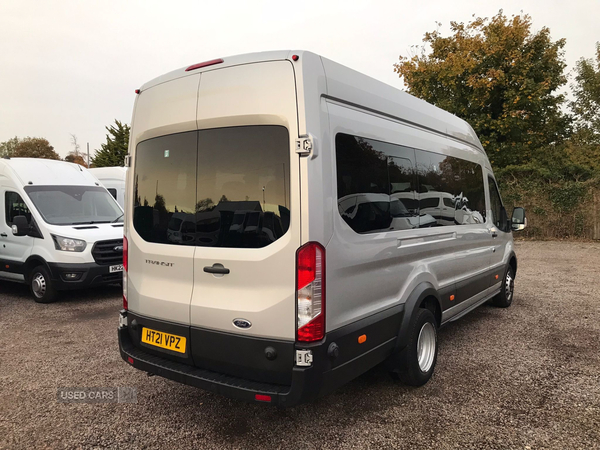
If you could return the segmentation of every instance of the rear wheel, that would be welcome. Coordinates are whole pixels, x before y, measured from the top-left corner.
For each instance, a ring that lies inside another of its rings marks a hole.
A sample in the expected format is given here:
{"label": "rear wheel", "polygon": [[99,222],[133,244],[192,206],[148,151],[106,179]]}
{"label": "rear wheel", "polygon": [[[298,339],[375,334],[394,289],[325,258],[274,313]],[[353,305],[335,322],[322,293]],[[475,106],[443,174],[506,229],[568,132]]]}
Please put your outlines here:
{"label": "rear wheel", "polygon": [[513,268],[509,265],[506,270],[502,285],[501,290],[492,300],[492,304],[496,306],[505,308],[511,306],[514,294],[514,282],[515,276]]}
{"label": "rear wheel", "polygon": [[29,283],[30,289],[35,301],[39,303],[50,303],[56,300],[57,296],[57,292],[54,286],[48,271],[44,266],[40,265],[33,268],[29,278]]}
{"label": "rear wheel", "polygon": [[409,330],[409,338],[407,347],[401,352],[394,356],[393,362],[392,375],[406,384],[413,386],[421,386],[427,383],[433,374],[437,358],[437,329],[436,320],[432,312],[427,309],[419,308]]}

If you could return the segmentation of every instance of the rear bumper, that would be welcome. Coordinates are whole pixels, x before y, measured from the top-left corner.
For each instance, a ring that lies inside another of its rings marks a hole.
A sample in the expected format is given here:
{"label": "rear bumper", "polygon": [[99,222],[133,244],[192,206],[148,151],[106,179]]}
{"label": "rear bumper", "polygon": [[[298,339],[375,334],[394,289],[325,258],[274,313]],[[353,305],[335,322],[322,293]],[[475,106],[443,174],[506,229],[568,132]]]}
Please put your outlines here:
{"label": "rear bumper", "polygon": [[[90,263],[47,263],[56,289],[61,290],[65,290],[85,288],[95,286],[118,283],[122,281],[122,272],[109,273],[109,265],[101,265],[94,262]],[[67,279],[65,275],[70,273],[77,274],[78,278],[72,281]]]}
{"label": "rear bumper", "polygon": [[[332,391],[385,360],[396,349],[398,330],[404,311],[403,304],[399,306],[329,333],[323,341],[313,344],[304,345],[297,343],[293,344],[295,349],[311,350],[314,362],[308,367],[300,367],[289,361],[291,376],[287,385],[253,380],[240,376],[244,371],[223,373],[199,367],[183,356],[177,358],[148,349],[135,342],[127,326],[122,326],[117,330],[121,357],[135,368],[179,382],[225,396],[250,402],[265,401],[278,406],[290,407],[309,401]],[[368,345],[358,345],[358,335],[367,334]],[[338,356],[333,356],[328,350],[333,343],[339,348]],[[243,347],[247,338],[240,336],[238,343]],[[122,321],[127,323],[127,312],[122,311]],[[169,333],[169,324],[165,324],[165,330]],[[189,345],[194,346],[193,340]]]}
{"label": "rear bumper", "polygon": [[118,332],[121,357],[135,368],[185,384],[199,388],[225,396],[255,403],[257,395],[269,397],[271,404],[283,406],[291,406],[315,397],[318,391],[316,385],[308,382],[314,372],[314,368],[302,369],[293,369],[292,386],[287,386],[248,380],[207,370],[151,354],[135,346],[125,328],[120,328]]}

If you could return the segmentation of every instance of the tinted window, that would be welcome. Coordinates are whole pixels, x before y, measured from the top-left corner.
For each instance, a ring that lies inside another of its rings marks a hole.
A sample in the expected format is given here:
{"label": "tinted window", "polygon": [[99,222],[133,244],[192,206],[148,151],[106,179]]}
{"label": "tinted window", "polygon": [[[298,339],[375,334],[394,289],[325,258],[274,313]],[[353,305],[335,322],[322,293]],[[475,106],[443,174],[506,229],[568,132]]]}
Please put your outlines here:
{"label": "tinted window", "polygon": [[420,207],[422,210],[427,209],[434,208],[438,208],[439,206],[439,197],[436,196],[432,198],[422,198],[420,201]]}
{"label": "tinted window", "polygon": [[113,196],[113,198],[117,199],[117,190],[114,188],[109,188],[107,189],[109,193]]}
{"label": "tinted window", "polygon": [[134,207],[133,222],[136,230],[145,241],[161,243],[193,244],[195,235],[182,235],[181,224],[186,220],[194,222],[194,212],[196,199],[197,132],[187,132],[152,139],[138,143],[136,153],[134,187]]}
{"label": "tinted window", "polygon": [[289,136],[286,128],[279,126],[249,126],[204,130],[161,137],[138,144],[135,171],[135,198],[134,225],[139,234],[147,241],[170,244],[248,248],[265,246],[278,239],[288,230],[290,221],[289,155]]}
{"label": "tinted window", "polygon": [[14,192],[7,191],[5,194],[5,218],[7,225],[11,226],[13,222],[14,217],[21,215],[25,216],[29,224],[31,221],[31,214],[28,208],[24,202],[22,198],[18,193]]}
{"label": "tinted window", "polygon": [[503,207],[501,199],[498,188],[494,179],[488,176],[488,181],[490,194],[491,218],[493,224],[501,230],[505,230],[506,226],[506,222],[503,218]]}
{"label": "tinted window", "polygon": [[279,126],[246,126],[199,131],[199,143],[197,197],[195,216],[197,231],[196,245],[249,248],[266,246],[280,237],[288,230],[290,221],[289,152],[289,136],[286,128]]}
{"label": "tinted window", "polygon": [[357,233],[415,228],[418,224],[418,206],[415,195],[414,150],[405,147],[339,133],[336,137],[336,163],[339,213],[348,225]]}
{"label": "tinted window", "polygon": [[26,186],[24,189],[40,214],[47,223],[57,225],[71,225],[115,222],[122,220],[123,214],[121,209],[109,193],[103,187],[95,186],[75,186],[71,185],[61,186],[49,185],[47,186]]}
{"label": "tinted window", "polygon": [[424,151],[416,150],[416,156],[421,227],[485,223],[485,199],[482,168],[478,164],[457,158]]}

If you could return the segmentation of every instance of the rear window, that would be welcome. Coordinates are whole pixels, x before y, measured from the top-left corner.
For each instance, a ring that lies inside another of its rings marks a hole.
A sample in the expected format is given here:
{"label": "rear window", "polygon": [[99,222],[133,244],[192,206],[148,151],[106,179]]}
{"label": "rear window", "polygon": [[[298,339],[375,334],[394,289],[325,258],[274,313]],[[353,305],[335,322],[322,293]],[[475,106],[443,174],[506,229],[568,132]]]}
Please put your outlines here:
{"label": "rear window", "polygon": [[290,155],[288,130],[281,126],[247,126],[203,130],[160,137],[139,143],[136,152],[134,195],[134,227],[144,240],[155,243],[217,247],[257,248],[269,245],[288,231],[290,220],[290,202],[289,171]]}

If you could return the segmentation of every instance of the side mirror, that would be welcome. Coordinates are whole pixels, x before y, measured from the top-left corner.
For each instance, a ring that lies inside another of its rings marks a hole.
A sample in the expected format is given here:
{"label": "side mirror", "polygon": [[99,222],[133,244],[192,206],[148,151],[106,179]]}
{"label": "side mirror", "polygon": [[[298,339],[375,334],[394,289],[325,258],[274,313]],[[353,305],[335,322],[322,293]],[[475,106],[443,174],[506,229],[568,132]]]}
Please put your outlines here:
{"label": "side mirror", "polygon": [[514,231],[519,231],[524,229],[527,225],[527,221],[525,211],[525,209],[521,207],[515,207],[512,214],[511,225],[511,229]]}
{"label": "side mirror", "polygon": [[18,236],[27,236],[30,230],[30,226],[28,222],[26,217],[22,215],[14,216],[12,227],[11,227],[13,235]]}

